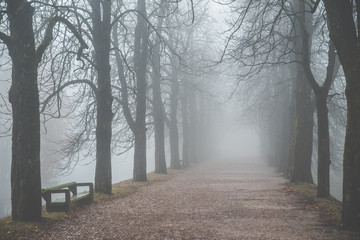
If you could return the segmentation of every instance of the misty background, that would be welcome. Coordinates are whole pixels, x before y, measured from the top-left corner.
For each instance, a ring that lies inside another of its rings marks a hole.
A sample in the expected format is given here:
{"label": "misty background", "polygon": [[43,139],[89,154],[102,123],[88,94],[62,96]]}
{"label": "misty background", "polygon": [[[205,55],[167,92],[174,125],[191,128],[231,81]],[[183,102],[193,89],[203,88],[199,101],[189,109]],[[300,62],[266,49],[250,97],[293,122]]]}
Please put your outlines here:
{"label": "misty background", "polygon": [[[209,0],[206,4],[209,19],[201,24],[206,31],[207,42],[198,44],[204,44],[203,49],[206,53],[202,59],[201,67],[210,72],[198,79],[204,86],[211,101],[210,105],[212,114],[211,137],[211,149],[208,149],[208,155],[211,160],[221,161],[225,159],[247,159],[258,158],[267,161],[268,153],[262,149],[264,138],[264,129],[263,122],[266,117],[260,116],[259,111],[263,114],[272,107],[263,104],[271,102],[272,98],[260,93],[266,88],[266,83],[276,81],[278,77],[274,74],[259,74],[252,77],[250,81],[240,81],[239,72],[244,71],[236,65],[225,61],[220,62],[224,44],[229,36],[229,26],[233,18],[231,6],[221,5]],[[67,138],[72,132],[72,127],[76,124],[75,120],[70,118],[47,119],[43,122],[41,132],[41,150],[42,188],[73,181],[80,182],[94,182],[95,162],[91,156],[87,159],[78,161],[63,169],[66,161],[60,151],[60,146],[65,143]],[[0,218],[9,215],[11,210],[10,187],[11,143],[10,130],[11,122],[9,118],[11,114],[10,104],[7,99],[10,83],[10,65],[8,56],[2,56],[0,78],[0,99],[3,133],[0,139],[0,150],[1,154],[0,163]],[[133,178],[133,149],[124,147],[125,152],[120,151],[112,154],[112,183]],[[341,201],[342,189],[342,170],[341,163],[343,148],[344,131],[340,130],[337,134],[337,144],[332,147],[337,151],[333,155],[331,173],[331,194]],[[154,137],[151,133],[147,141],[147,172],[153,172],[155,168],[154,153]],[[317,150],[316,130],[314,128],[313,159],[312,157],[313,177],[316,184],[316,176]],[[170,163],[169,132],[165,127],[167,167]],[[71,95],[77,92],[76,86],[67,91],[68,101],[71,102]],[[344,92],[342,83],[334,86],[335,92]],[[325,69],[316,69],[318,75],[322,75]],[[63,111],[71,111],[64,107]],[[276,141],[276,139],[270,139],[266,141]],[[210,55],[214,59],[209,59]]]}

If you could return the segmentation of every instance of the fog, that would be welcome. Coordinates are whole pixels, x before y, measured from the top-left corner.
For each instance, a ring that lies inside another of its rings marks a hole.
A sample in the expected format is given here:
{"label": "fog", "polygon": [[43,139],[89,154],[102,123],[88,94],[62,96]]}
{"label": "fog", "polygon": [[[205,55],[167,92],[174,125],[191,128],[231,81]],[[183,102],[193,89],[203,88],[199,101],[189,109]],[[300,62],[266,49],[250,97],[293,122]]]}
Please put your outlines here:
{"label": "fog", "polygon": [[[208,156],[210,161],[221,161],[225,162],[229,160],[250,161],[256,158],[260,158],[260,141],[255,127],[240,121],[241,116],[233,113],[239,113],[238,107],[231,103],[222,103],[219,111],[217,111],[216,121],[213,128],[213,140],[214,148],[209,150],[212,154]],[[46,132],[43,128],[42,135],[42,168],[51,168],[50,174],[43,171],[42,182],[42,187],[44,188],[68,182],[94,182],[95,174],[95,161],[85,160],[81,161],[68,173],[61,171],[61,163],[63,159],[59,159],[58,149],[63,139],[66,135],[66,128],[58,128],[64,125],[59,119],[53,119],[46,123]],[[7,137],[5,138],[0,138],[2,151],[1,162],[2,162],[1,175],[2,192],[1,195],[1,217],[7,216],[11,213],[10,192],[11,138]],[[133,149],[119,156],[112,154],[112,183],[117,183],[121,181],[131,179],[133,172]],[[154,156],[154,139],[153,136],[147,141],[147,172],[153,172],[155,167]],[[167,131],[166,144],[166,155],[167,165],[170,166],[170,153],[168,132]]]}
{"label": "fog", "polygon": [[[212,156],[210,156],[211,160],[222,161],[226,162],[227,160],[250,161],[256,159],[260,159],[265,163],[266,159],[262,159],[260,145],[260,138],[257,127],[244,121],[242,116],[233,113],[239,111],[233,103],[223,104],[222,116],[217,116],[217,121],[214,126],[213,133],[214,139],[212,139],[215,148],[211,150]],[[94,182],[95,166],[95,161],[80,161],[70,174],[62,175],[59,169],[55,169],[53,178],[43,177],[43,187],[49,187],[58,184],[75,181],[78,182]],[[0,138],[2,151],[1,160],[1,185],[2,189],[1,198],[1,217],[9,215],[11,210],[10,197],[10,166],[11,160],[10,137]],[[119,156],[115,155],[112,156],[112,182],[115,183],[132,178],[133,170],[133,150],[131,150]],[[154,156],[154,139],[150,138],[147,143],[148,144],[147,157],[147,172],[153,172],[155,167]],[[336,198],[341,199],[341,174],[332,172],[331,191]],[[58,144],[46,140],[46,134],[44,134],[44,140],[45,144],[51,145],[52,149],[46,146],[47,153],[42,155],[45,159],[49,156],[56,154]],[[169,138],[166,138],[167,143],[166,154],[167,164],[169,167],[170,162]],[[313,171],[314,179],[316,179],[315,171]],[[54,159],[58,163],[61,159]],[[51,129],[46,129],[50,133]]]}
{"label": "fog", "polygon": [[[196,152],[193,157],[199,157],[195,164],[204,164],[208,161],[261,161],[278,172],[280,161],[285,161],[288,151],[292,145],[291,132],[295,127],[292,116],[296,77],[299,71],[293,61],[294,53],[288,49],[293,43],[284,44],[277,36],[257,41],[250,31],[256,22],[256,8],[248,21],[241,22],[240,5],[219,4],[214,1],[200,1],[194,11],[197,15],[192,16],[188,5],[181,1],[179,9],[170,5],[170,18],[173,13],[180,13],[178,18],[171,19],[163,25],[156,27],[165,17],[158,18],[156,14],[150,15],[148,20],[155,26],[150,36],[149,60],[142,69],[144,76],[144,106],[138,108],[138,93],[141,89],[137,84],[140,73],[134,62],[145,59],[135,57],[135,16],[124,17],[124,22],[130,29],[119,27],[119,36],[114,34],[111,44],[121,39],[121,43],[111,49],[109,72],[110,79],[108,85],[116,86],[110,89],[110,108],[112,123],[111,156],[112,184],[133,178],[135,135],[143,128],[146,136],[146,172],[155,172],[155,120],[154,79],[159,78],[161,109],[165,115],[165,156],[167,168],[171,165],[170,128],[176,128],[179,161],[183,160],[184,122],[191,126],[187,133],[190,146],[196,146]],[[47,107],[41,114],[41,146],[42,188],[69,182],[94,182],[96,165],[96,136],[97,126],[96,117],[100,91],[91,92],[99,82],[96,73],[95,48],[91,44],[92,37],[84,41],[91,46],[84,50],[85,61],[79,63],[75,58],[52,60],[61,55],[59,48],[69,47],[64,42],[76,42],[65,33],[64,40],[54,40],[52,49],[47,52],[43,63],[39,68],[39,80],[40,108]],[[0,85],[1,128],[0,149],[1,153],[0,164],[0,218],[9,215],[11,211],[11,192],[10,183],[11,161],[11,130],[11,105],[8,100],[11,63],[7,50],[1,54]],[[331,194],[341,201],[342,183],[342,158],[345,129],[343,125],[346,105],[343,95],[344,89],[342,69],[331,90],[332,97],[329,101],[330,117],[330,140],[332,149]],[[314,75],[322,80],[326,74],[324,48],[325,36],[317,36],[314,30],[314,50],[313,58],[321,65],[314,70]],[[93,84],[75,85],[58,92],[60,84],[74,79],[88,79]],[[314,140],[312,152],[312,175],[316,184],[317,148]],[[143,118],[144,126],[136,127],[139,108],[144,110]],[[73,43],[68,45],[72,52],[78,51],[79,43]],[[158,65],[154,59],[156,55],[156,44],[160,45]],[[264,26],[258,31],[267,33],[273,31]],[[285,28],[275,27],[276,31],[292,31]],[[293,169],[288,165],[286,177]],[[148,8],[155,12],[157,4]],[[46,105],[48,97],[53,95],[53,99]],[[176,123],[170,124],[174,114]],[[314,103],[314,94],[308,94],[312,99]],[[177,113],[173,114],[173,102]],[[120,52],[119,56],[115,56],[116,49]],[[156,38],[163,33],[163,39]],[[93,61],[88,67],[86,61]],[[313,131],[316,136],[316,123]],[[59,31],[66,32],[60,26]],[[174,92],[178,95],[173,100]],[[63,147],[70,143],[70,148]],[[70,158],[72,163],[66,165]],[[269,159],[275,159],[273,164]]]}

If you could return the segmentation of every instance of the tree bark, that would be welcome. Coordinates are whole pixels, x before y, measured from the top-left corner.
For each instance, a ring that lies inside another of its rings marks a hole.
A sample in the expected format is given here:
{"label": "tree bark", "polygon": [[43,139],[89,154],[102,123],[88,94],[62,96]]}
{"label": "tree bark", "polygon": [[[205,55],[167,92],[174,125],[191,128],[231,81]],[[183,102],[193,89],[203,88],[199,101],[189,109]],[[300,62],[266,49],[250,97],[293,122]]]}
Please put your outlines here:
{"label": "tree bark", "polygon": [[[155,144],[155,173],[167,174],[167,170],[165,154],[165,145],[164,126],[165,128],[164,118],[163,103],[161,93],[161,71],[160,62],[161,58],[160,49],[160,43],[161,45],[160,37],[156,34],[155,44],[154,44],[152,61],[153,65],[153,71],[152,75],[153,85],[153,112],[154,122]],[[161,29],[164,21],[164,17],[159,17],[158,25],[159,29],[158,34],[161,34]],[[160,12],[164,12],[161,9]]]}
{"label": "tree bark", "polygon": [[111,148],[112,126],[113,113],[112,112],[112,100],[110,69],[110,44],[111,22],[111,1],[107,1],[93,0],[92,5],[92,9],[93,13],[92,17],[93,25],[93,38],[95,53],[95,68],[97,72],[98,79],[97,77],[98,86],[96,103],[97,105],[97,115],[96,138],[96,159],[95,182],[95,192],[110,194],[112,193],[112,183],[111,160]]}
{"label": "tree bark", "polygon": [[148,34],[147,23],[144,17],[146,17],[146,7],[145,0],[137,0],[138,10],[141,14],[137,14],[137,25],[135,31],[134,57],[134,61],[136,78],[136,118],[135,122],[136,126],[135,135],[134,161],[133,180],[136,181],[147,181],[146,170],[146,90],[147,86],[146,77],[146,72],[148,52]]}
{"label": "tree bark", "polygon": [[[303,52],[305,50],[310,53],[310,48],[304,49],[304,38],[303,37],[305,27],[309,32],[311,31],[308,27],[311,21],[311,14],[306,14],[305,9],[306,9],[305,2],[300,0],[296,0],[295,7],[297,14],[295,17],[295,40],[295,58],[298,63],[296,65],[297,70],[296,79],[295,99],[296,101],[296,127],[295,134],[294,157],[294,167],[291,180],[297,182],[306,182],[313,183],[313,180],[311,170],[312,156],[313,134],[313,128],[314,122],[313,118],[314,110],[314,105],[311,98],[312,89],[306,75],[302,64],[304,59]],[[311,43],[307,42],[306,46],[311,46]],[[310,40],[306,39],[305,41]]]}
{"label": "tree bark", "polygon": [[[360,164],[360,147],[358,139],[360,138],[360,73],[359,69],[360,55],[359,53],[360,49],[358,42],[358,30],[360,26],[357,26],[353,11],[353,1],[323,0],[326,9],[329,25],[330,37],[335,46],[344,71],[347,84],[345,92],[347,100],[347,119],[345,143],[343,169],[343,198],[342,221],[346,228],[360,229]],[[356,17],[360,18],[359,7],[356,10]]]}
{"label": "tree bark", "polygon": [[360,118],[360,94],[359,96],[360,86],[359,82],[360,78],[360,73],[357,73],[353,79],[357,79],[357,82],[353,81],[349,81],[346,86],[347,108],[347,121],[343,168],[343,199],[342,220],[345,225],[351,228],[358,229],[360,228],[360,175],[360,148],[359,144],[360,132],[359,128],[360,124],[359,120]]}
{"label": "tree bark", "polygon": [[175,67],[173,63],[173,67],[172,71],[173,71],[171,78],[171,86],[170,107],[170,122],[169,126],[170,144],[171,157],[170,162],[170,167],[175,169],[179,169],[181,167],[180,165],[179,146],[178,125],[177,116],[179,88],[178,75],[177,65]]}
{"label": "tree bark", "polygon": [[206,106],[205,101],[205,97],[201,94],[199,94],[199,101],[198,120],[197,124],[198,134],[198,139],[197,143],[198,149],[198,160],[201,161],[205,161],[206,159],[206,145],[207,137],[206,137],[208,129],[208,119]]}
{"label": "tree bark", "polygon": [[143,182],[147,181],[146,168],[146,129],[144,128],[137,128],[137,132],[135,134],[134,158],[134,160],[133,181],[139,182]]}
{"label": "tree bark", "polygon": [[12,62],[12,84],[9,93],[9,100],[12,106],[13,125],[12,132],[12,155],[11,178],[12,219],[22,221],[40,221],[42,217],[41,212],[42,208],[41,201],[40,151],[40,126],[39,103],[39,97],[37,81],[37,58],[36,54],[32,21],[34,9],[27,1],[12,0],[7,2],[8,4],[7,9],[10,23],[11,43],[8,47]]}
{"label": "tree bark", "polygon": [[325,80],[322,86],[319,85],[312,72],[311,65],[311,53],[312,31],[308,29],[312,27],[312,23],[307,23],[306,21],[308,12],[305,11],[305,1],[300,1],[302,13],[300,15],[301,26],[302,44],[302,63],[306,77],[313,90],[315,95],[318,123],[318,173],[317,177],[318,181],[317,190],[317,197],[322,198],[329,198],[330,194],[330,176],[329,172],[330,168],[330,150],[328,110],[327,103],[327,99],[330,88],[336,76],[339,66],[336,66],[336,55],[334,46],[331,40],[329,41],[328,60],[327,72]]}
{"label": "tree bark", "polygon": [[317,197],[322,198],[329,198],[330,194],[330,178],[329,174],[330,166],[330,150],[329,127],[328,111],[327,102],[327,93],[325,94],[320,94],[316,96],[317,119],[318,125],[318,178]]}
{"label": "tree bark", "polygon": [[189,156],[190,162],[196,163],[198,161],[197,154],[198,156],[197,148],[198,150],[197,138],[198,140],[197,133],[198,135],[197,126],[198,118],[197,114],[198,106],[197,108],[196,94],[196,90],[192,89],[190,89],[189,96],[189,110],[190,136],[189,147],[190,145],[189,152]]}
{"label": "tree bark", "polygon": [[[124,115],[129,126],[134,136],[134,157],[133,180],[141,182],[147,181],[146,170],[146,124],[145,120],[146,114],[146,89],[147,85],[146,80],[146,69],[148,50],[148,35],[146,22],[143,17],[146,17],[145,1],[141,0],[137,1],[138,9],[142,14],[138,14],[137,19],[137,25],[135,31],[134,63],[136,79],[136,115],[134,120],[129,106],[128,85],[125,76],[122,58],[119,51],[115,51],[115,54],[121,88],[121,100],[120,102],[122,106]],[[118,24],[115,22],[113,31],[114,41],[114,45],[117,49],[119,47],[117,29]]]}
{"label": "tree bark", "polygon": [[311,88],[303,73],[302,69],[299,69],[300,73],[297,78],[296,99],[296,127],[295,134],[294,157],[294,166],[292,175],[291,180],[294,182],[306,182],[313,183],[313,180],[311,172],[312,152],[313,136],[313,128],[314,122],[313,118],[314,110],[314,105],[311,99]]}
{"label": "tree bark", "polygon": [[[304,59],[303,64],[306,75],[308,80],[311,85],[315,95],[318,123],[318,173],[317,177],[318,181],[317,190],[317,197],[322,198],[329,198],[330,194],[330,176],[329,172],[330,168],[330,150],[329,127],[328,113],[327,100],[330,87],[336,76],[337,71],[339,66],[335,67],[336,57],[335,48],[330,40],[328,54],[329,58],[326,78],[323,85],[321,86],[316,82],[315,78],[312,73],[310,65],[310,54],[305,49],[309,49],[306,45],[304,51]],[[304,43],[309,42],[305,40],[307,40],[306,33],[304,33]]]}
{"label": "tree bark", "polygon": [[278,151],[278,155],[277,153],[279,159],[277,169],[278,167],[279,172],[283,173],[286,176],[288,176],[288,171],[289,163],[287,162],[287,158],[288,146],[291,141],[291,127],[295,126],[290,124],[293,122],[290,119],[290,115],[291,117],[290,111],[292,111],[291,104],[291,95],[289,94],[291,90],[289,88],[289,93],[284,93],[288,95],[282,97],[281,100],[282,105],[281,106],[282,108],[280,112],[281,119],[280,124],[281,124],[280,129],[281,134],[280,135],[280,143],[277,147]]}
{"label": "tree bark", "polygon": [[160,78],[156,80],[153,77],[153,95],[154,121],[155,143],[155,173],[159,173],[166,174],[167,172],[166,160],[165,155],[165,142],[164,129],[165,125],[164,120],[163,104],[161,94]]}
{"label": "tree bark", "polygon": [[286,162],[284,167],[283,168],[286,175],[289,179],[291,176],[291,172],[293,168],[294,160],[294,152],[295,140],[296,120],[296,109],[294,97],[294,94],[292,94],[291,97],[288,113],[289,138],[288,141],[286,155]]}
{"label": "tree bark", "polygon": [[182,150],[182,157],[184,165],[183,167],[185,168],[189,167],[190,163],[189,158],[189,135],[190,137],[189,129],[189,125],[188,98],[188,90],[186,86],[182,86],[182,95],[180,100],[182,105],[182,131],[183,135]]}

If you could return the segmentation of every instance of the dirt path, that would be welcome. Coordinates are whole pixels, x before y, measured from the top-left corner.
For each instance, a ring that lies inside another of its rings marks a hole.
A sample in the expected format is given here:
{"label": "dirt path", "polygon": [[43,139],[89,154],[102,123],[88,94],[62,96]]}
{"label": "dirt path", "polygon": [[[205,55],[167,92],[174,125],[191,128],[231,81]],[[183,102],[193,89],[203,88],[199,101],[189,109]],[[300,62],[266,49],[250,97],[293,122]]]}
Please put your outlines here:
{"label": "dirt path", "polygon": [[259,164],[240,164],[234,162],[228,165],[223,163],[210,164],[197,167],[178,175],[166,182],[157,183],[143,188],[134,194],[128,197],[86,207],[78,212],[75,217],[61,222],[47,231],[44,236],[32,236],[27,239],[61,240],[66,239],[182,239],[250,239],[254,240],[277,239],[301,240],[310,239],[335,239],[360,239],[358,235],[344,231],[340,231],[323,223],[317,212],[304,210],[296,196],[282,192],[286,181],[269,169]]}

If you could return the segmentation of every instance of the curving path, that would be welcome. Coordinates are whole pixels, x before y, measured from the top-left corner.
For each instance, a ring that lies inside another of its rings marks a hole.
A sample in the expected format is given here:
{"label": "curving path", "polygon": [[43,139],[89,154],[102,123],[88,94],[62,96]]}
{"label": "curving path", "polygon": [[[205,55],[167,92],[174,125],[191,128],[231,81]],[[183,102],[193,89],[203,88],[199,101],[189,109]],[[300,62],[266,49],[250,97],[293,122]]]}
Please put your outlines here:
{"label": "curving path", "polygon": [[232,162],[208,163],[186,171],[165,182],[156,183],[142,188],[137,192],[125,198],[110,201],[85,207],[77,212],[73,218],[62,221],[40,236],[32,236],[27,239],[44,239],[48,240],[71,239],[171,239],[249,239],[253,240],[280,239],[298,240],[313,239],[319,240],[360,239],[359,235],[334,228],[325,224],[317,212],[305,210],[295,195],[285,193],[281,191],[287,181],[260,163],[242,163]]}

